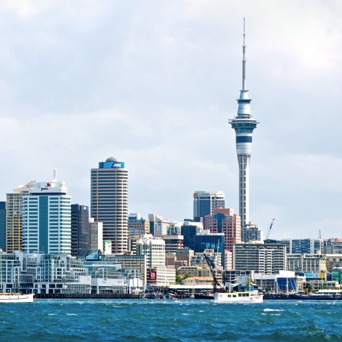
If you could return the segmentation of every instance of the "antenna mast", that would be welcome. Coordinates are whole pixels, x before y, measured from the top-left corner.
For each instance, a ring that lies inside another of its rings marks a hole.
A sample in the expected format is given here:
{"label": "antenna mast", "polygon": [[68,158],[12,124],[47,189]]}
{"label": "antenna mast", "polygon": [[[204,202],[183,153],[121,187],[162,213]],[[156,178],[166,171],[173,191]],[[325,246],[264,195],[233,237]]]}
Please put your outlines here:
{"label": "antenna mast", "polygon": [[246,37],[245,28],[245,18],[243,18],[243,47],[242,45],[243,51],[242,68],[242,89],[243,91],[246,90],[246,58],[245,54],[246,52],[245,35]]}

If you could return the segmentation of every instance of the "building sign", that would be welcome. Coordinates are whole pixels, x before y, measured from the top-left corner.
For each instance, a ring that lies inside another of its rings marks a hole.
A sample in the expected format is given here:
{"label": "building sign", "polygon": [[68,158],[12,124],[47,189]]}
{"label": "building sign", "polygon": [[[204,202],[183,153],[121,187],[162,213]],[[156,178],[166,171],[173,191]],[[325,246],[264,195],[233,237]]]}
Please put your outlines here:
{"label": "building sign", "polygon": [[157,275],[155,270],[150,270],[152,271],[148,271],[148,280],[151,281],[156,281]]}

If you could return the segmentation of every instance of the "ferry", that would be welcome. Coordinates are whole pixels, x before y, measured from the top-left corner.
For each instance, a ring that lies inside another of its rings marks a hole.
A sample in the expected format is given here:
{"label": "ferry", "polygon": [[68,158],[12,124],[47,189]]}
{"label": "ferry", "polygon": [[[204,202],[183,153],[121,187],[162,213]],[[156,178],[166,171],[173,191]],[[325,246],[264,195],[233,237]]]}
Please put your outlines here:
{"label": "ferry", "polygon": [[29,294],[11,293],[0,293],[0,303],[29,303],[33,302],[33,298],[34,296],[33,294]]}
{"label": "ferry", "polygon": [[214,296],[214,302],[221,303],[229,303],[246,304],[263,303],[263,294],[259,294],[257,290],[251,290],[253,291],[233,292],[216,292]]}

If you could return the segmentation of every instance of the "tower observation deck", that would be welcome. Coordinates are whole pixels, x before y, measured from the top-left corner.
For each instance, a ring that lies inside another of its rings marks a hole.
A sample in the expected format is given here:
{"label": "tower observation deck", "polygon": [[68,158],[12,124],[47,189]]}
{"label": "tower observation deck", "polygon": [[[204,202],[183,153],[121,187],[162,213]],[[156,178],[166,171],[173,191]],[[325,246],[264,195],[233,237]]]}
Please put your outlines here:
{"label": "tower observation deck", "polygon": [[251,99],[249,98],[248,91],[246,87],[246,56],[245,33],[245,22],[244,20],[243,39],[242,78],[242,88],[240,92],[240,96],[238,100],[238,107],[237,116],[230,120],[229,121],[236,134],[236,147],[239,169],[239,214],[241,218],[241,226],[245,227],[250,224],[249,211],[249,172],[253,131],[257,126],[258,122],[252,116],[250,106]]}

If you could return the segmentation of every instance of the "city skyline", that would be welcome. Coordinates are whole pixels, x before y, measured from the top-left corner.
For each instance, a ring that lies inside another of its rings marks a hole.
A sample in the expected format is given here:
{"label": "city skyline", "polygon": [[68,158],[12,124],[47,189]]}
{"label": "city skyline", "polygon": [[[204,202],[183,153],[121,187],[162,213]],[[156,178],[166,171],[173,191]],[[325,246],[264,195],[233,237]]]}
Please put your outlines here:
{"label": "city skyline", "polygon": [[1,149],[2,161],[0,195],[2,201],[16,186],[34,179],[52,179],[53,169],[57,170],[58,178],[66,182],[73,203],[90,205],[90,168],[111,155],[124,161],[129,172],[129,213],[139,212],[144,218],[151,212],[176,220],[192,217],[192,194],[196,190],[225,192],[226,206],[238,212],[238,169],[236,164],[235,135],[227,121],[236,114],[236,100],[241,77],[241,38],[242,18],[246,16],[247,34],[248,85],[253,104],[253,114],[261,124],[254,137],[250,189],[250,218],[266,233],[271,222],[275,218],[270,238],[317,238],[320,230],[322,238],[339,237],[342,223],[339,204],[342,188],[339,175],[342,170],[339,101],[342,86],[341,82],[342,24],[338,15],[342,9],[340,1],[331,1],[327,3],[298,1],[246,1],[242,4],[231,1],[185,1],[160,2],[151,0],[143,4],[137,1],[130,4],[103,1],[98,3],[34,2],[5,2],[0,4],[0,16],[3,29],[1,35],[0,91]]}

